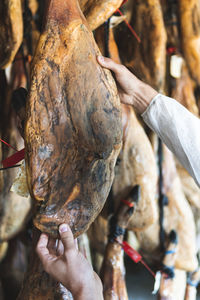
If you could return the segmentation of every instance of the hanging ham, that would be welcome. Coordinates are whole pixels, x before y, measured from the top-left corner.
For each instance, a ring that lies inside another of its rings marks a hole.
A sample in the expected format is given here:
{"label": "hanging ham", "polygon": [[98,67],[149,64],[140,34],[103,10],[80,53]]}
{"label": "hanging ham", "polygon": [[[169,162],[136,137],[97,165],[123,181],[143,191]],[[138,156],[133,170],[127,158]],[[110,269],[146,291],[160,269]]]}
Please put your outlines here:
{"label": "hanging ham", "polygon": [[104,23],[107,19],[113,15],[115,11],[119,8],[123,1],[124,0],[103,0],[99,1],[89,0],[79,0],[80,4],[80,6],[88,22],[91,29],[92,30],[94,30]]}
{"label": "hanging ham", "polygon": [[81,12],[77,1],[62,0],[47,0],[47,10],[42,32],[33,62],[31,85],[27,108],[27,117],[25,129],[27,177],[30,192],[36,203],[36,214],[34,223],[39,229],[52,235],[57,236],[58,225],[66,221],[72,228],[73,233],[77,236],[86,230],[101,210],[108,195],[113,179],[115,162],[121,146],[121,120],[120,103],[114,81],[109,71],[101,69],[96,60],[96,56],[99,52],[87,23]]}
{"label": "hanging ham", "polygon": [[23,26],[22,13],[21,0],[1,0],[0,3],[0,59],[0,68],[4,68],[12,62],[22,42],[23,36]]}
{"label": "hanging ham", "polygon": [[200,4],[199,0],[182,0],[178,1],[179,5],[179,14],[181,30],[182,44],[182,49],[191,75],[194,80],[200,85],[200,45],[199,47],[200,41],[200,26],[199,28],[200,20]]}

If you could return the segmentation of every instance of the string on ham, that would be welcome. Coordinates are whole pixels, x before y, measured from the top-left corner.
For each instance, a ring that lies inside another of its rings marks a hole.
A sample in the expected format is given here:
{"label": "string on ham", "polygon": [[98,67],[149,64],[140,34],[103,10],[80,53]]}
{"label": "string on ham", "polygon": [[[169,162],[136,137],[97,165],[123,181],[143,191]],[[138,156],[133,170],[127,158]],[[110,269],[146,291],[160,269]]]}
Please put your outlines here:
{"label": "string on ham", "polygon": [[124,229],[121,227],[117,225],[117,221],[115,216],[111,217],[109,224],[110,228],[110,233],[108,238],[109,240],[109,242],[113,242],[116,241],[117,237],[125,234],[125,229]]}
{"label": "string on ham", "polygon": [[[169,240],[170,240],[167,250],[166,248],[165,254],[164,261],[161,266],[162,272],[166,276],[164,277],[168,279],[172,279],[175,277],[174,266],[175,265],[171,265],[172,263],[172,258],[175,259],[175,256],[169,256],[167,255],[176,254],[177,250],[178,238],[176,231],[172,230],[169,235]],[[168,256],[168,259],[165,257]],[[170,263],[170,265],[167,264]],[[172,250],[171,248],[172,246]]]}
{"label": "string on ham", "polygon": [[0,140],[0,141],[9,147],[16,151],[19,151],[11,145],[5,141],[1,139]]}
{"label": "string on ham", "polygon": [[4,168],[0,168],[0,171],[2,171],[13,168],[20,167],[22,165],[20,164],[18,165],[16,165]]}
{"label": "string on ham", "polygon": [[[124,21],[131,32],[136,39],[137,39],[138,43],[141,43],[141,39],[140,38],[137,34],[133,28],[125,18]],[[121,11],[120,9],[117,9],[115,13],[119,13],[121,16],[125,16],[124,15]]]}
{"label": "string on ham", "polygon": [[163,264],[162,267],[162,272],[166,274],[167,276],[167,278],[172,279],[175,277],[174,267],[170,267]]}
{"label": "string on ham", "polygon": [[196,288],[198,286],[199,282],[193,281],[189,278],[191,277],[188,277],[187,282],[187,284]]}

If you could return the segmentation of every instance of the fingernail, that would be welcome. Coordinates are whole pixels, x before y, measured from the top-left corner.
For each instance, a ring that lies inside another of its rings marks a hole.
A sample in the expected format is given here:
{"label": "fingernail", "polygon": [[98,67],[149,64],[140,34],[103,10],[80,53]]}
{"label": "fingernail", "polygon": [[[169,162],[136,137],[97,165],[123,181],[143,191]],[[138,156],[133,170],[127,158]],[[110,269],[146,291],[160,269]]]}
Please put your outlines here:
{"label": "fingernail", "polygon": [[61,233],[69,231],[68,230],[68,225],[67,224],[63,224],[59,226],[59,232]]}
{"label": "fingernail", "polygon": [[104,61],[104,57],[102,56],[98,56],[98,60],[103,63]]}

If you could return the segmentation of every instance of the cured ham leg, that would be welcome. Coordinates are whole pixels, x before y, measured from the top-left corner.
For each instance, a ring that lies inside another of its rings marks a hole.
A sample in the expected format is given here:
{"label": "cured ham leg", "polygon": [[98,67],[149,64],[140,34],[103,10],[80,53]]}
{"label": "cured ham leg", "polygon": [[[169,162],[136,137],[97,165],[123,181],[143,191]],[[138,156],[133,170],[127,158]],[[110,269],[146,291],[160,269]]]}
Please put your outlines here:
{"label": "cured ham leg", "polygon": [[134,206],[131,208],[125,203],[121,202],[117,211],[112,217],[110,221],[110,232],[109,239],[108,243],[106,247],[104,259],[101,270],[100,274],[103,284],[103,292],[105,300],[116,300],[121,299],[125,300],[128,299],[127,291],[125,282],[124,257],[122,248],[120,243],[122,243],[124,238],[125,230],[132,215],[134,210],[134,207],[138,201],[140,196],[139,192],[140,188],[139,186],[135,186],[131,192],[131,196],[127,197],[126,201]]}
{"label": "cured ham leg", "polygon": [[179,174],[183,189],[185,195],[191,206],[193,206],[199,210],[200,208],[200,192],[199,188],[192,177],[178,161],[176,161],[176,165],[178,173]]}
{"label": "cured ham leg", "polygon": [[179,15],[181,30],[182,43],[182,47],[183,53],[191,75],[194,80],[195,80],[199,86],[200,84],[200,29],[199,25],[200,19],[200,4],[199,0],[178,0],[179,6]]}
{"label": "cured ham leg", "polygon": [[47,0],[48,4],[43,32],[40,38],[33,62],[32,77],[27,109],[27,119],[25,129],[27,177],[30,192],[36,204],[36,214],[34,223],[39,229],[56,237],[59,224],[66,222],[70,225],[75,236],[77,236],[86,230],[100,212],[108,195],[113,179],[115,162],[121,146],[121,120],[120,103],[114,81],[110,73],[99,66],[96,60],[96,56],[99,52],[86,21],[81,12],[77,1],[71,0]]}
{"label": "cured ham leg", "polygon": [[91,29],[92,30],[94,30],[104,23],[108,18],[112,16],[115,11],[120,7],[123,1],[124,0],[103,0],[99,1],[89,0],[79,0],[80,6],[88,22]]}
{"label": "cured ham leg", "polygon": [[10,64],[11,64],[22,42],[23,36],[23,26],[22,13],[21,0],[1,0],[0,3],[0,59],[0,69],[5,68]]}
{"label": "cured ham leg", "polygon": [[129,230],[143,230],[155,222],[158,218],[156,207],[156,194],[157,176],[156,163],[151,145],[132,108],[126,105],[122,105],[123,111],[122,109],[124,135],[123,136],[123,147],[119,157],[119,161],[115,168],[115,177],[112,189],[115,205],[117,207],[121,198],[126,197],[132,187],[137,184],[141,186],[141,199],[137,206],[133,217],[130,221],[128,227]]}
{"label": "cured ham leg", "polygon": [[117,39],[117,43],[119,47],[120,56],[123,64],[130,68],[136,76],[149,84],[157,90],[162,92],[164,88],[165,78],[166,54],[166,31],[164,25],[162,12],[160,2],[159,0],[139,0],[133,2],[131,22],[130,22],[132,26],[141,40],[141,44],[134,36],[131,35],[129,30],[125,24],[123,24],[116,28],[115,32]]}
{"label": "cured ham leg", "polygon": [[172,92],[170,96],[178,101],[183,105],[191,112],[198,117],[199,115],[198,107],[197,106],[194,91],[194,84],[190,77],[188,73],[187,67],[186,66],[184,62],[182,68],[181,77],[178,79],[175,80],[174,79]]}

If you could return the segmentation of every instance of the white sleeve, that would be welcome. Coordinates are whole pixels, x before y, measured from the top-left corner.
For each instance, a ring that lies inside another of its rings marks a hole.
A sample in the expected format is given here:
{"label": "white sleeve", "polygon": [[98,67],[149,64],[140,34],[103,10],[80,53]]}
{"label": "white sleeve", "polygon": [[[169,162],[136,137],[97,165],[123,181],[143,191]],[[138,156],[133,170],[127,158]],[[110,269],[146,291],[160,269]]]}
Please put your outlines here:
{"label": "white sleeve", "polygon": [[143,119],[148,126],[155,132],[156,132],[161,139],[176,156],[180,162],[187,170],[200,187],[200,120],[191,113],[184,107],[175,100],[160,94],[158,94],[151,102],[147,109],[142,115]]}

